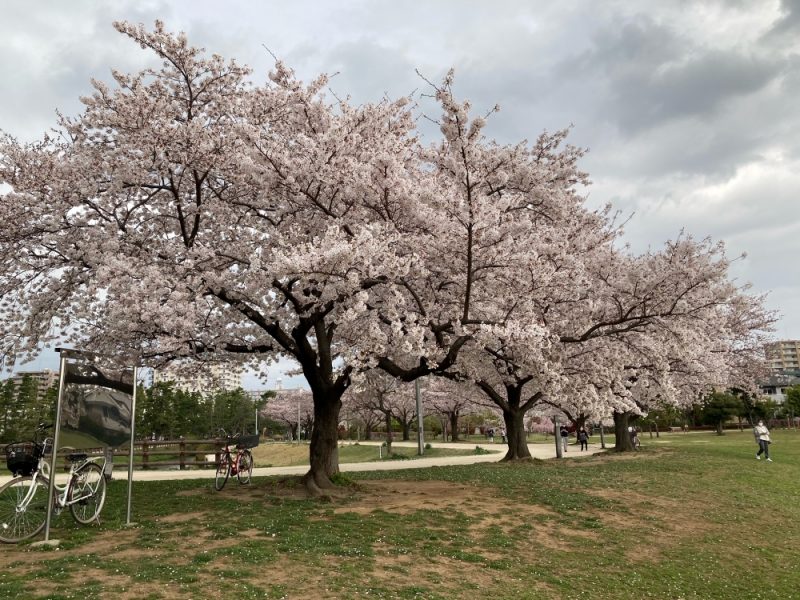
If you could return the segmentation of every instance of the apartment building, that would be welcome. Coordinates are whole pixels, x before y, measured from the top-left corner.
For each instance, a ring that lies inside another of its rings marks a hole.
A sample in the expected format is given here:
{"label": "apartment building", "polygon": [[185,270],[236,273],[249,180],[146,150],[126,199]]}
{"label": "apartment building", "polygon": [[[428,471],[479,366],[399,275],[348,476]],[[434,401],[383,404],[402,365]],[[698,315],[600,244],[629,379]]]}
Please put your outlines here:
{"label": "apartment building", "polygon": [[19,371],[9,378],[14,384],[17,389],[26,377],[30,377],[37,385],[37,399],[43,399],[47,391],[50,387],[58,384],[58,379],[59,375],[57,371],[46,369],[38,371]]}
{"label": "apartment building", "polygon": [[796,371],[800,369],[800,340],[783,340],[772,343],[766,346],[766,355],[769,366],[772,373],[785,373],[791,371]]}
{"label": "apartment building", "polygon": [[177,388],[189,392],[199,392],[203,394],[209,394],[222,390],[231,391],[241,387],[242,383],[242,366],[234,364],[206,364],[202,365],[194,365],[187,369],[171,365],[161,369],[153,370],[152,377],[153,384],[165,381],[174,381]]}

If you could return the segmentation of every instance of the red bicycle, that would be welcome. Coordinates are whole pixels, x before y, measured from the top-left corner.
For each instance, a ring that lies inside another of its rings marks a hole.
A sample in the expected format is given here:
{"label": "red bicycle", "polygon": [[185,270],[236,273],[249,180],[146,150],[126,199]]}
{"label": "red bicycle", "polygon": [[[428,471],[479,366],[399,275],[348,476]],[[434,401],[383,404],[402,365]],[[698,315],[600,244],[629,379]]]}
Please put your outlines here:
{"label": "red bicycle", "polygon": [[[254,465],[254,460],[249,449],[258,445],[259,441],[259,435],[241,436],[237,434],[231,436],[227,435],[224,429],[219,429],[226,441],[225,446],[219,456],[215,478],[215,489],[218,491],[222,490],[231,475],[236,475],[240,484],[246,484],[250,482]],[[232,443],[235,448],[235,455],[231,450]]]}

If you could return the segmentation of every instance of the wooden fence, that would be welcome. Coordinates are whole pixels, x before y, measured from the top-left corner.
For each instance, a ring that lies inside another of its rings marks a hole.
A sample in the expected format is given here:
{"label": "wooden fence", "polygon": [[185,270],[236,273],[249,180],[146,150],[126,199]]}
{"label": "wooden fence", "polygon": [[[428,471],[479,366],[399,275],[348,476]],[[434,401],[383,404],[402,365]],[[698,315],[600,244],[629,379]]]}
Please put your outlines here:
{"label": "wooden fence", "polygon": [[[151,469],[174,468],[182,470],[189,468],[215,468],[224,449],[226,443],[224,439],[194,440],[179,439],[177,440],[143,440],[134,442],[134,469]],[[115,468],[127,470],[130,452],[130,447],[113,449],[113,464]],[[65,457],[68,453],[79,451],[73,448],[65,447],[58,450],[57,455],[65,471],[69,470],[69,463]],[[105,447],[79,449],[80,452],[85,452],[91,456],[102,456],[106,451]],[[0,445],[0,459],[4,468],[6,457]],[[213,455],[213,460],[208,459]]]}

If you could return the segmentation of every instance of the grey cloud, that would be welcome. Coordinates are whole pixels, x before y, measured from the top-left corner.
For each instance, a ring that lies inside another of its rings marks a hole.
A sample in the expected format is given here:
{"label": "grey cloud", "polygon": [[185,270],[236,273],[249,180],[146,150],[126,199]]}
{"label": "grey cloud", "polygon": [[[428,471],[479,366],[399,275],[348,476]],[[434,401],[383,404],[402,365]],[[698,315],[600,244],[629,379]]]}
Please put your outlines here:
{"label": "grey cloud", "polygon": [[689,116],[706,116],[717,110],[732,98],[756,92],[780,74],[782,65],[778,60],[762,58],[752,52],[736,52],[706,49],[695,41],[682,38],[679,34],[645,17],[638,17],[620,27],[610,25],[596,34],[592,48],[558,65],[553,74],[564,73],[567,78],[583,80],[603,79],[603,94],[596,98],[598,112],[615,122],[624,135],[634,135],[669,120]]}
{"label": "grey cloud", "polygon": [[38,10],[30,11],[19,3],[4,7],[4,20],[0,22],[0,53],[3,57],[4,97],[0,109],[0,128],[25,140],[35,139],[56,123],[56,110],[72,116],[81,110],[80,97],[91,92],[90,78],[110,80],[110,65],[126,70],[141,67],[143,59],[138,47],[125,40],[111,26],[112,21],[123,16],[135,21],[153,22],[157,15],[166,13],[156,2],[143,9],[122,2],[114,6],[56,2],[40,2]]}
{"label": "grey cloud", "polygon": [[783,15],[764,36],[767,41],[776,38],[793,35],[796,36],[800,27],[800,0],[781,0],[781,11]]}
{"label": "grey cloud", "polygon": [[370,40],[363,39],[338,45],[327,54],[326,61],[331,71],[338,73],[331,79],[329,87],[339,96],[351,95],[355,102],[373,102],[381,99],[385,94],[393,98],[409,94],[425,83],[415,75],[415,65],[395,50]]}

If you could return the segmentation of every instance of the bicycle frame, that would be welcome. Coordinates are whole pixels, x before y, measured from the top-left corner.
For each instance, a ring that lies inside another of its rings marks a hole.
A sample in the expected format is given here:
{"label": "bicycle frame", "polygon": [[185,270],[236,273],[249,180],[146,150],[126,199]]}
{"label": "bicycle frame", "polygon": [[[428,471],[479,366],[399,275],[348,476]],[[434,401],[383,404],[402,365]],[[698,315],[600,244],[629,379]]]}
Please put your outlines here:
{"label": "bicycle frame", "polygon": [[239,467],[239,462],[243,453],[244,449],[236,448],[235,457],[231,452],[230,445],[231,441],[226,441],[226,444],[223,453],[224,456],[231,466],[231,475],[237,475]]}
{"label": "bicycle frame", "polygon": [[[0,527],[0,541],[4,543],[15,543],[32,537],[46,527],[51,514],[59,514],[67,507],[77,522],[87,524],[100,521],[99,517],[106,497],[106,482],[105,475],[106,459],[102,457],[90,457],[84,453],[74,453],[67,456],[69,471],[66,476],[55,473],[52,439],[46,437],[44,442],[34,450],[38,453],[37,462],[32,466],[23,459],[18,462],[18,475],[0,487],[0,497],[2,512]],[[46,426],[40,425],[37,434]]]}
{"label": "bicycle frame", "polygon": [[254,462],[250,451],[245,442],[240,444],[240,435],[228,436],[223,428],[219,432],[224,436],[225,442],[220,450],[214,482],[214,486],[217,491],[221,491],[230,477],[235,475],[240,485],[250,483]]}
{"label": "bicycle frame", "polygon": [[[106,462],[105,458],[86,458],[77,461],[71,462],[67,482],[60,485],[54,480],[53,484],[56,491],[53,499],[55,511],[59,512],[64,509],[83,500],[92,496],[92,491],[70,499],[71,492],[77,479],[77,472],[87,464],[96,463],[104,473]],[[21,507],[27,507],[35,494],[40,474],[48,479],[50,475],[50,466],[44,455],[39,460],[36,471],[32,475],[32,484],[24,499],[20,504]],[[44,440],[46,445],[48,440]]]}

